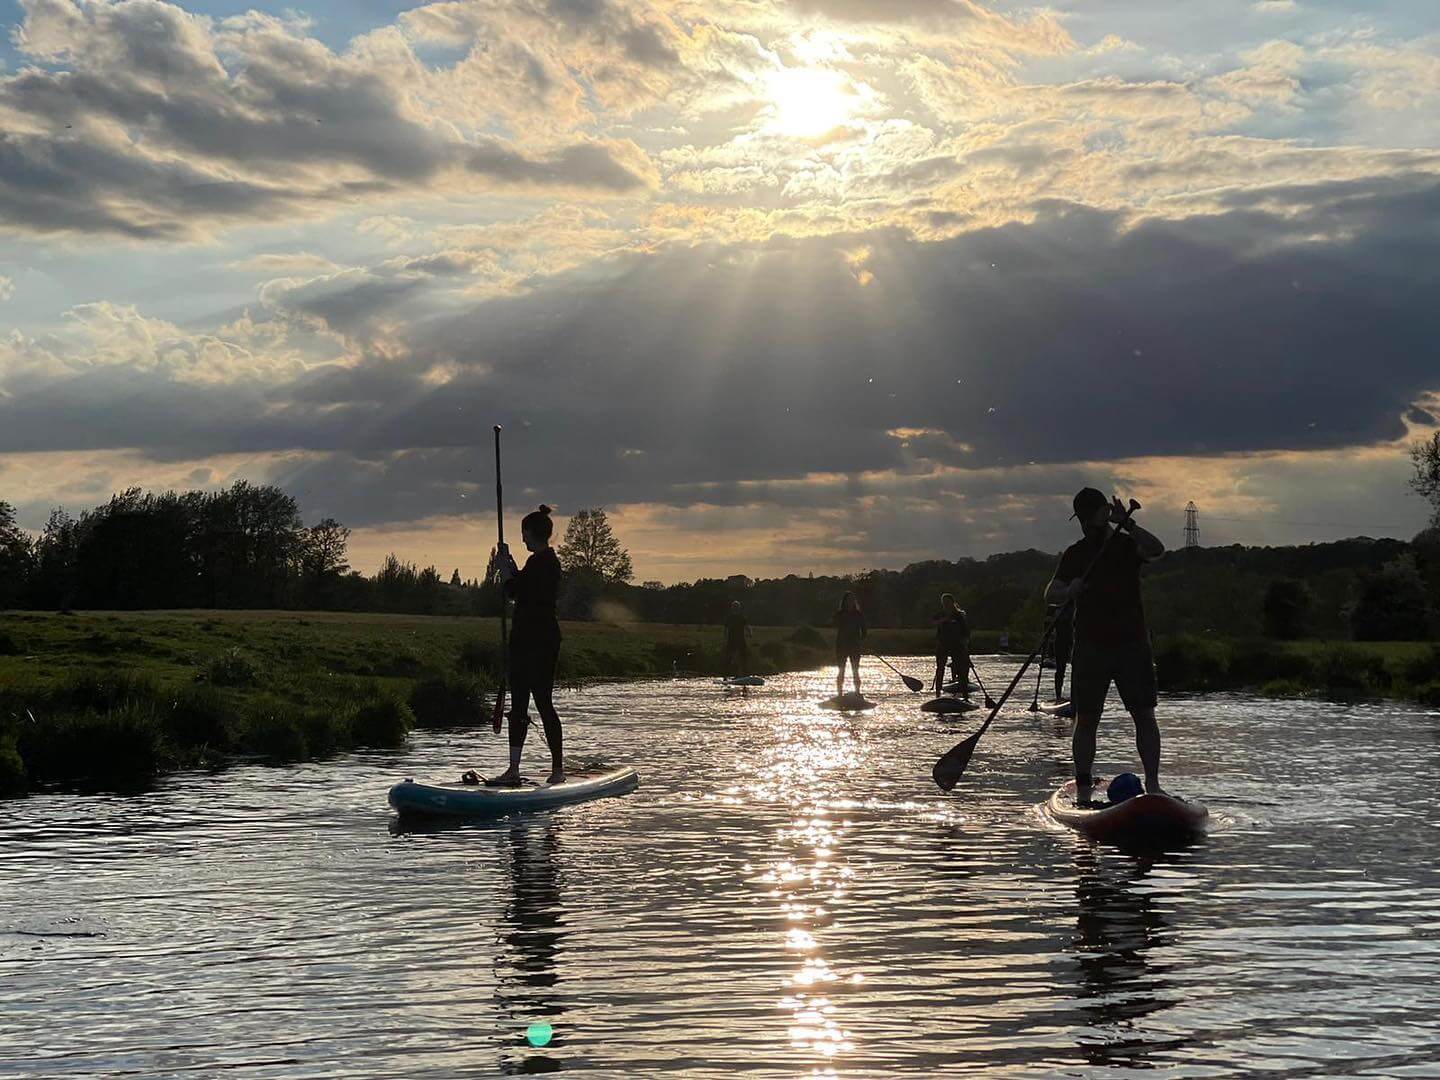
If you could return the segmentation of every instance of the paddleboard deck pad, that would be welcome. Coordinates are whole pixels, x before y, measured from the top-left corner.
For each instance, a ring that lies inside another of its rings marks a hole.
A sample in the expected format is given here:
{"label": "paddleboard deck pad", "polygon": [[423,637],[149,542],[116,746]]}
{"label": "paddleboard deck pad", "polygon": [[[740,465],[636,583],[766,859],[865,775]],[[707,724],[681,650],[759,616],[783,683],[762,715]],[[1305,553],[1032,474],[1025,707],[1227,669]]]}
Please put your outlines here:
{"label": "paddleboard deck pad", "polygon": [[[1052,819],[1093,839],[1118,843],[1149,844],[1188,839],[1204,831],[1208,820],[1208,811],[1201,803],[1183,800],[1166,794],[1144,794],[1101,808],[1084,808],[1075,806],[1075,783],[1073,779],[1055,792],[1045,805],[1046,812]],[[1096,779],[1093,791],[1103,796],[1108,780]]]}
{"label": "paddleboard deck pad", "polygon": [[599,798],[626,795],[639,786],[639,776],[632,767],[608,771],[574,774],[563,783],[554,785],[526,782],[518,787],[490,787],[452,782],[423,783],[408,779],[391,787],[388,796],[389,805],[403,815],[460,818],[495,818],[517,813],[545,810]]}
{"label": "paddleboard deck pad", "polygon": [[722,685],[748,687],[765,685],[765,678],[757,676],[739,676],[735,677],[726,677],[718,680]]}
{"label": "paddleboard deck pad", "polygon": [[871,709],[875,707],[876,703],[865,698],[861,695],[853,692],[823,700],[819,704],[819,708],[844,711],[858,711]]}
{"label": "paddleboard deck pad", "polygon": [[925,702],[920,707],[923,712],[945,714],[961,714],[973,711],[979,707],[976,703],[957,697],[942,696]]}
{"label": "paddleboard deck pad", "polygon": [[1069,718],[1074,716],[1074,709],[1072,703],[1068,701],[1044,703],[1039,704],[1037,711],[1062,718]]}

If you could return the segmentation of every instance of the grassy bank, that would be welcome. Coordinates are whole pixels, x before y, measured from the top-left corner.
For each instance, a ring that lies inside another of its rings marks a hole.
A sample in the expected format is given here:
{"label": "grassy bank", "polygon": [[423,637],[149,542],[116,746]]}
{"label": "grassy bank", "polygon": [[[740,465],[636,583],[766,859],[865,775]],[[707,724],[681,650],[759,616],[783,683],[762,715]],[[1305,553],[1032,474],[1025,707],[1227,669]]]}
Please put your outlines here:
{"label": "grassy bank", "polygon": [[1166,691],[1250,690],[1272,697],[1319,696],[1341,701],[1372,697],[1396,697],[1440,706],[1440,645],[1431,643],[1395,642],[1372,643],[1225,639],[1183,635],[1157,641],[1155,658],[1159,685]]}
{"label": "grassy bank", "polygon": [[[365,746],[397,747],[414,726],[461,726],[486,722],[499,662],[498,628],[493,621],[469,618],[337,613],[170,611],[165,612],[57,614],[16,613],[0,616],[0,793],[11,795],[51,784],[131,787],[165,771],[219,765],[241,756],[295,762]],[[571,682],[595,678],[720,673],[722,636],[718,627],[566,623],[559,678]],[[803,628],[756,628],[751,667],[758,672],[808,669],[831,660],[831,633]],[[891,654],[926,651],[932,638],[926,631],[881,631],[872,636],[872,646]]]}

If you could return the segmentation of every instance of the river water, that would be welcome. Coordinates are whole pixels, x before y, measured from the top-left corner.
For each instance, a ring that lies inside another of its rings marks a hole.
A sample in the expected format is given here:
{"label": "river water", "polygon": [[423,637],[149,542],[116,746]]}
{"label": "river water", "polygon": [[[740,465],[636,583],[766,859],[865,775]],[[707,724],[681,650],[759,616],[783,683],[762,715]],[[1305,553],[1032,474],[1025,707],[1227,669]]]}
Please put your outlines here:
{"label": "river water", "polygon": [[[607,685],[562,696],[571,756],[637,765],[643,784],[634,795],[495,824],[399,833],[384,802],[387,785],[404,776],[453,778],[464,767],[498,764],[505,749],[488,731],[417,732],[407,749],[286,768],[255,766],[169,778],[142,796],[43,795],[0,804],[0,1076],[481,1076],[552,1071],[599,1076],[783,1077],[980,1076],[1440,1076],[1440,814],[1440,714],[1392,704],[1353,707],[1220,696],[1162,701],[1166,786],[1211,806],[1213,829],[1205,842],[1160,857],[1095,846],[1048,824],[1036,807],[1070,772],[1065,722],[1008,707],[985,738],[959,789],[942,796],[927,776],[935,758],[979,723],[935,719],[878,669],[868,685],[880,708],[850,717],[814,708],[834,687],[825,673],[785,676],[745,693],[702,681]],[[1129,720],[1116,714],[1101,728],[1100,767],[1134,767]],[[993,693],[1014,668],[996,657],[980,666]],[[550,1043],[532,1048],[525,1033],[546,1022]],[[538,739],[526,765],[545,769]]]}

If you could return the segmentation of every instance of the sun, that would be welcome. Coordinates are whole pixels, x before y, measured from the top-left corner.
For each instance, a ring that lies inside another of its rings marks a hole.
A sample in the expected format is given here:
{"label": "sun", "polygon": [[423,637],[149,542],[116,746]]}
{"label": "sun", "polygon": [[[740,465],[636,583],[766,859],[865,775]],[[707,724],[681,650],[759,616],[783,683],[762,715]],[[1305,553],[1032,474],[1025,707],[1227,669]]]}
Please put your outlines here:
{"label": "sun", "polygon": [[809,138],[824,134],[846,123],[854,117],[860,99],[849,81],[842,73],[820,68],[783,68],[771,73],[766,79],[766,90],[770,99],[770,118],[766,126],[767,130],[790,137]]}

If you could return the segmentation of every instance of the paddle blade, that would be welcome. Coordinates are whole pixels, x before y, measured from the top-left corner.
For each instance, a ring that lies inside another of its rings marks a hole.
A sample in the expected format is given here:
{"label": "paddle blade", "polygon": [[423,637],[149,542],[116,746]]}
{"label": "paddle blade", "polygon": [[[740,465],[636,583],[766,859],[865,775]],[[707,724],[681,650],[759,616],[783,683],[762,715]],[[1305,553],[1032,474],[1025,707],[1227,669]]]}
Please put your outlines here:
{"label": "paddle blade", "polygon": [[943,791],[948,792],[953,789],[962,777],[984,728],[951,749],[937,762],[932,771],[932,777]]}
{"label": "paddle blade", "polygon": [[502,682],[497,690],[492,716],[492,730],[497,734],[501,731],[506,691],[506,685]]}
{"label": "paddle blade", "polygon": [[907,688],[912,692],[920,692],[924,687],[923,682],[916,678],[902,674],[902,679]]}

